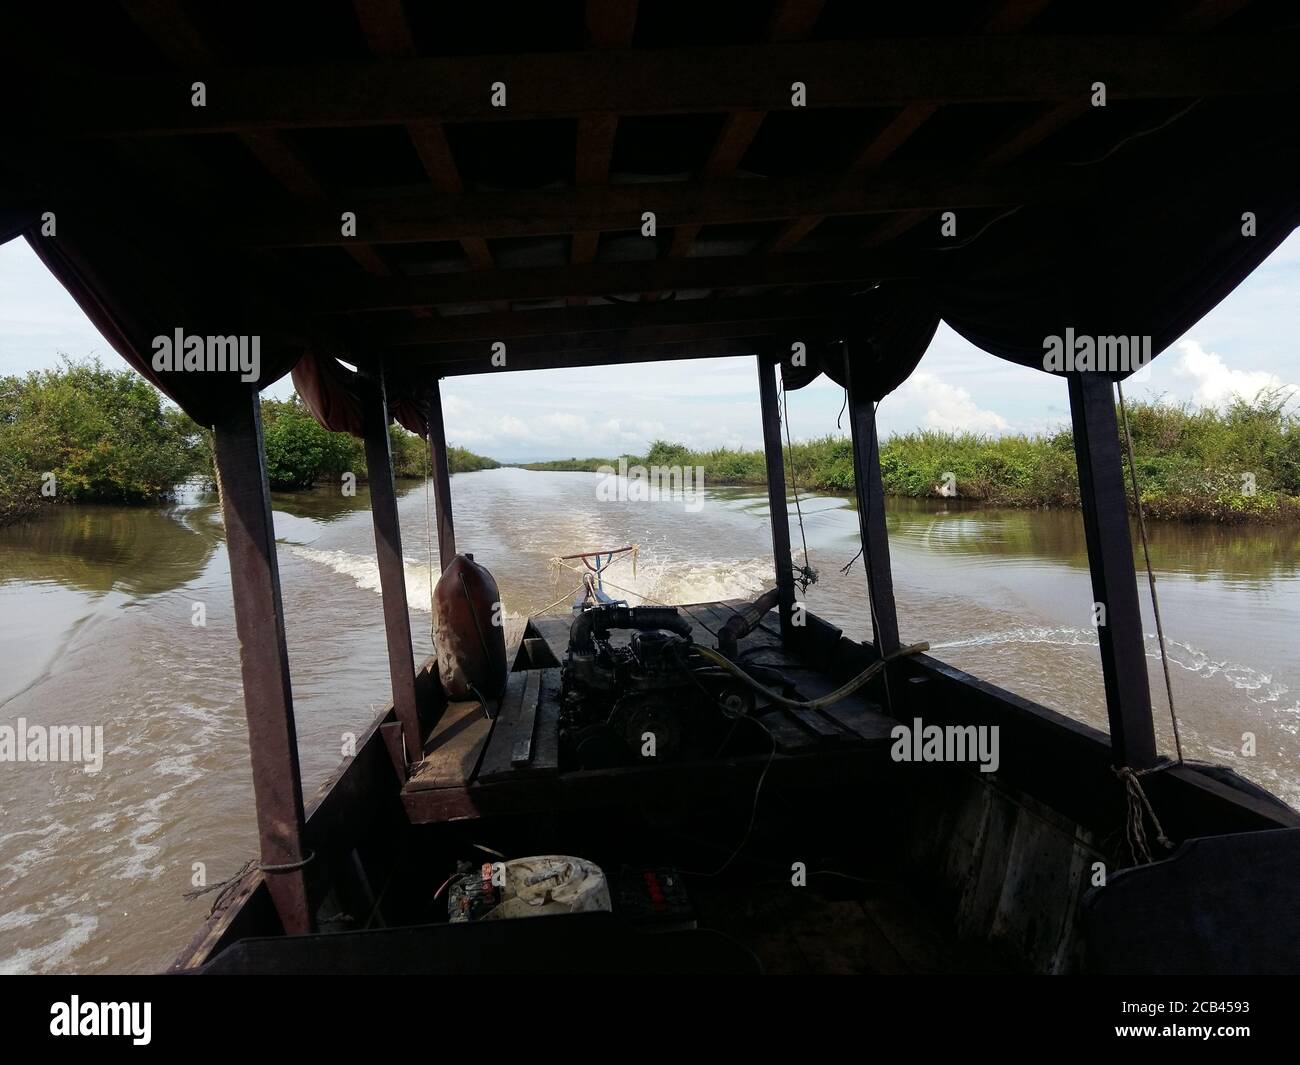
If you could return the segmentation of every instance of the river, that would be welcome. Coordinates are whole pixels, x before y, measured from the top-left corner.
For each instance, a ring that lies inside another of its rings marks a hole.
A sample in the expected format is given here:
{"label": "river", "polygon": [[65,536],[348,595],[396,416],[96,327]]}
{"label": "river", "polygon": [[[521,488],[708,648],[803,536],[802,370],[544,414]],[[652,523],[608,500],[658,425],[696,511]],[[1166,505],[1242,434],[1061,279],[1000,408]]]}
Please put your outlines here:
{"label": "river", "polygon": [[[205,917],[208,901],[184,901],[198,862],[211,882],[228,876],[256,851],[256,837],[227,558],[216,499],[194,489],[162,508],[56,507],[28,525],[0,530],[0,724],[103,725],[106,753],[99,773],[64,763],[0,763],[0,972],[144,972],[164,967]],[[1082,527],[1077,512],[1009,511],[947,503],[892,500],[888,525],[903,642],[929,640],[936,657],[1103,729],[1106,718]],[[1300,621],[1300,530],[1155,524],[1150,534],[1186,756],[1229,764],[1293,804],[1300,803],[1300,668],[1295,653]],[[552,556],[633,542],[640,546],[635,576],[626,560],[610,571],[611,582],[652,600],[689,602],[750,595],[772,580],[766,494],[756,489],[710,488],[700,500],[614,503],[597,500],[595,475],[502,469],[455,476],[452,483],[458,545],[494,571],[509,613],[533,612],[566,595],[578,578],[549,564]],[[339,760],[344,733],[360,728],[387,699],[386,653],[368,498],[364,487],[350,498],[333,489],[274,496],[275,518],[302,767],[309,796]],[[809,555],[821,578],[808,593],[809,608],[857,636],[869,635],[861,565],[841,573],[858,548],[857,517],[845,498],[805,494],[801,505]],[[427,490],[422,482],[402,482],[399,492],[415,650],[420,659],[430,652]],[[1173,749],[1154,635],[1147,653],[1161,749]],[[1254,756],[1241,754],[1246,731],[1257,736]],[[802,554],[792,505],[792,540]]]}

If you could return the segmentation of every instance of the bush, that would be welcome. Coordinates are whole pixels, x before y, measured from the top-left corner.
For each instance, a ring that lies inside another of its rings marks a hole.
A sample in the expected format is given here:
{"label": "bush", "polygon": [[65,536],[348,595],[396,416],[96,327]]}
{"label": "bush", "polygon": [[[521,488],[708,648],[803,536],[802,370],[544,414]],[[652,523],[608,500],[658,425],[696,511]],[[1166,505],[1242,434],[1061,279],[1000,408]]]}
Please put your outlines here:
{"label": "bush", "polygon": [[11,520],[31,513],[42,503],[41,486],[47,473],[52,474],[56,501],[142,503],[162,500],[201,465],[203,445],[200,429],[177,409],[164,408],[161,394],[131,370],[107,370],[96,360],[75,361],[65,358],[60,368],[0,379],[0,520]]}
{"label": "bush", "polygon": [[[390,446],[395,476],[399,478],[421,479],[425,477],[428,464],[424,439],[410,432],[394,422],[389,428]],[[362,458],[364,461],[364,448],[362,448]]]}
{"label": "bush", "polygon": [[[1224,411],[1157,402],[1130,403],[1128,410],[1144,510],[1149,517],[1223,522],[1294,521],[1300,518],[1300,420],[1287,410],[1292,396],[1285,390],[1236,401]],[[884,488],[888,494],[918,498],[937,496],[951,473],[959,498],[1005,506],[1079,506],[1077,471],[1071,430],[1064,428],[1046,435],[989,437],[978,434],[924,430],[893,436],[882,443],[879,457]],[[767,481],[763,451],[724,449],[696,452],[679,443],[655,440],[644,457],[628,456],[629,465],[701,465],[708,484],[761,485]],[[848,438],[829,436],[784,447],[787,484],[820,491],[854,491],[853,453]],[[530,469],[595,470],[614,461],[590,458],[527,464]]]}
{"label": "bush", "polygon": [[464,448],[452,446],[448,448],[448,459],[449,471],[453,473],[472,472],[482,470],[499,468],[500,463],[493,459],[478,455]]}
{"label": "bush", "polygon": [[365,464],[360,441],[345,433],[333,433],[320,425],[295,395],[287,401],[262,400],[262,411],[264,443],[268,476],[272,489],[287,490],[307,488],[320,480],[339,478],[345,472],[353,472],[360,477]]}

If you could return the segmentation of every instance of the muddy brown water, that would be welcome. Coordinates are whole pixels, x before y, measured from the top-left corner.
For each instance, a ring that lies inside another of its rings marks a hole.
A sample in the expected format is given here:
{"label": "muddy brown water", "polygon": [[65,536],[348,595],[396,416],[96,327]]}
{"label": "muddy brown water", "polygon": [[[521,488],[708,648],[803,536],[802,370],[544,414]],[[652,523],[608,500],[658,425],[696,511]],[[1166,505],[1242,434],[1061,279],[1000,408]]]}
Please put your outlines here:
{"label": "muddy brown water", "polygon": [[[196,490],[163,508],[61,507],[24,526],[0,530],[0,725],[103,725],[105,756],[98,774],[66,763],[0,762],[0,972],[142,972],[164,967],[203,919],[208,903],[183,901],[199,862],[212,882],[226,877],[255,852],[256,838],[227,559],[216,500]],[[903,641],[928,640],[936,657],[1103,729],[1106,718],[1080,515],[891,500],[888,524]],[[1187,755],[1231,765],[1293,804],[1300,803],[1299,530],[1156,524],[1151,541]],[[508,612],[528,614],[566,595],[579,578],[548,563],[554,555],[639,543],[636,575],[625,560],[610,571],[612,582],[650,600],[692,602],[750,595],[772,579],[766,495],[758,489],[713,488],[694,501],[608,502],[597,499],[595,475],[501,469],[453,477],[458,544],[494,571]],[[386,700],[386,655],[368,498],[363,489],[352,499],[330,489],[275,497],[275,517],[303,775],[309,795],[338,762],[344,733],[361,727]],[[808,594],[810,608],[856,636],[869,635],[862,568],[838,572],[857,552],[857,520],[846,498],[813,495],[801,500],[809,553],[822,578]],[[408,481],[399,488],[416,656],[430,653],[426,485]],[[1147,650],[1162,748],[1172,748],[1154,635]],[[1255,756],[1241,754],[1244,732],[1257,735]]]}

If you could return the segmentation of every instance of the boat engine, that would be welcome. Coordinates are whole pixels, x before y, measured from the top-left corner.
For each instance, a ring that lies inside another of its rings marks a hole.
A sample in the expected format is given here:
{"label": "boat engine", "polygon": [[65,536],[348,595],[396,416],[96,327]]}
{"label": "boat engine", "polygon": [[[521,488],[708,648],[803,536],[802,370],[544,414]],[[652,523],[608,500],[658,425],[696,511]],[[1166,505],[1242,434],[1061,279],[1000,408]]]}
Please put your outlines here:
{"label": "boat engine", "polygon": [[[689,755],[712,754],[726,737],[736,717],[753,712],[755,705],[754,691],[696,653],[690,624],[675,608],[602,605],[585,610],[573,621],[561,686],[560,737],[562,761],[573,767],[588,769],[635,764],[645,759],[676,760]],[[613,631],[633,630],[625,645],[615,645]],[[768,679],[771,672],[755,668],[752,673]]]}

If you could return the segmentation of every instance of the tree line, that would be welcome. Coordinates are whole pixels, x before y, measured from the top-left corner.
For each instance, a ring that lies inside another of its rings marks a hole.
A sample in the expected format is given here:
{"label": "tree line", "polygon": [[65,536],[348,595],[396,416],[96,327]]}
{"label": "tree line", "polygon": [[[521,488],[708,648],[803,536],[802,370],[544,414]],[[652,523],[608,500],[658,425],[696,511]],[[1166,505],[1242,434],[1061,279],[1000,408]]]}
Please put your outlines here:
{"label": "tree line", "polygon": [[[129,369],[113,370],[94,360],[65,360],[56,368],[0,378],[0,526],[32,516],[48,503],[63,502],[145,505],[167,501],[181,484],[195,478],[215,482],[211,433],[164,399],[155,387]],[[346,471],[366,480],[364,443],[348,434],[323,429],[295,394],[290,400],[261,400],[268,476],[273,490],[300,490],[325,481],[337,482]],[[427,466],[425,441],[396,424],[389,432],[396,477],[424,478]],[[495,461],[454,446],[447,450],[452,473],[496,467]]]}

